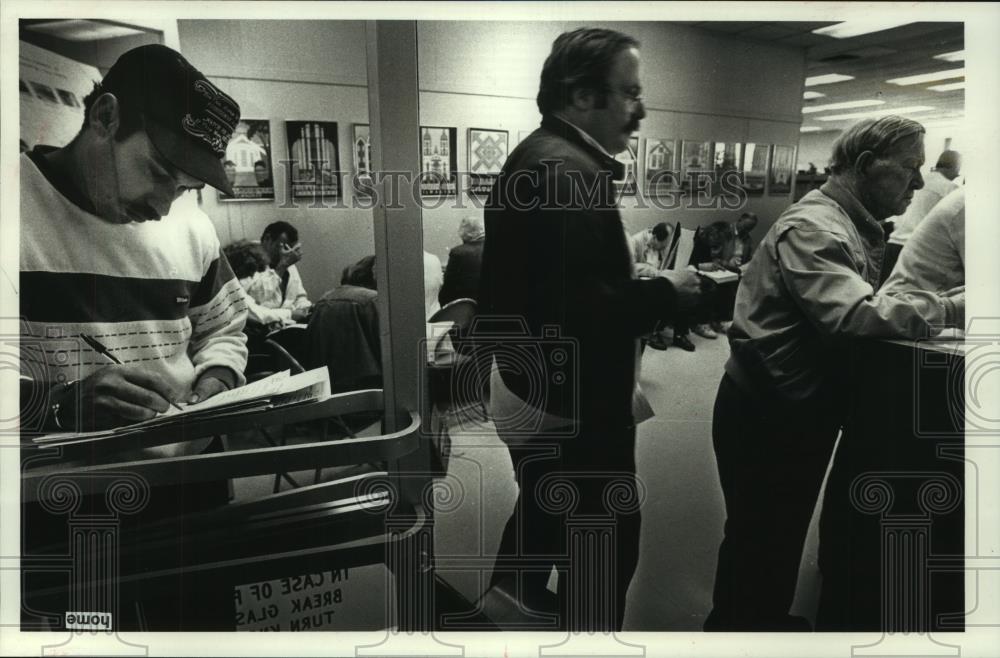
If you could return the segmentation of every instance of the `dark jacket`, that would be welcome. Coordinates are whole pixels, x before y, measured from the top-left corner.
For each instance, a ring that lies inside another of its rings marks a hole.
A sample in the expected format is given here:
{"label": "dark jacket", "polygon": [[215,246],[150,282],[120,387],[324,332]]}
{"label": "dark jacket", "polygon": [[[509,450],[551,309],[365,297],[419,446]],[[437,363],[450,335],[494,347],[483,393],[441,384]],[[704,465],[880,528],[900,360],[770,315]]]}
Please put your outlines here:
{"label": "dark jacket", "polygon": [[368,288],[351,285],[341,285],[330,290],[315,303],[306,332],[306,354],[303,365],[309,369],[324,366],[329,367],[332,393],[368,388],[381,388],[382,382],[381,361],[381,348],[377,307],[377,292]]}
{"label": "dark jacket", "polygon": [[439,302],[442,306],[455,299],[470,298],[478,301],[484,239],[471,242],[466,242],[451,249],[444,275],[443,284],[438,297]]}
{"label": "dark jacket", "polygon": [[635,280],[632,275],[632,260],[618,209],[613,180],[623,178],[624,166],[586,143],[574,127],[547,115],[539,128],[513,150],[490,194],[485,211],[486,241],[484,248],[480,294],[480,313],[523,318],[531,338],[519,339],[499,333],[493,338],[497,352],[509,352],[511,367],[500,369],[506,386],[523,400],[552,413],[593,424],[619,426],[632,424],[631,401],[635,380],[637,339],[671,316],[675,300],[674,288],[667,279]]}

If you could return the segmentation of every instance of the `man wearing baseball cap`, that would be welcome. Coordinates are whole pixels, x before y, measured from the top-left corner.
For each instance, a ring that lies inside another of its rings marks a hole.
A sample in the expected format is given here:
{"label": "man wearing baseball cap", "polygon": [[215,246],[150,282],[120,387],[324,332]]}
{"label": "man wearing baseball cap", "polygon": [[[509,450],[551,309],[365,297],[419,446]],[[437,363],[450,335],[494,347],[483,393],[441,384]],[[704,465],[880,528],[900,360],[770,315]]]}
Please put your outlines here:
{"label": "man wearing baseball cap", "polygon": [[[146,45],[124,53],[84,100],[85,121],[78,135],[64,148],[40,146],[21,156],[20,275],[22,433],[90,430],[130,424],[166,411],[172,403],[203,400],[245,382],[243,374],[247,357],[243,328],[247,314],[244,294],[221,250],[215,228],[189,192],[209,185],[231,194],[221,157],[241,113],[238,105],[178,53],[161,45]],[[189,511],[227,499],[226,482],[153,488],[147,508],[123,523]],[[23,513],[25,550],[65,537],[65,520],[27,505]],[[136,446],[134,458],[168,456],[214,449],[206,439],[155,447]],[[97,514],[104,502],[94,496],[82,503]]]}

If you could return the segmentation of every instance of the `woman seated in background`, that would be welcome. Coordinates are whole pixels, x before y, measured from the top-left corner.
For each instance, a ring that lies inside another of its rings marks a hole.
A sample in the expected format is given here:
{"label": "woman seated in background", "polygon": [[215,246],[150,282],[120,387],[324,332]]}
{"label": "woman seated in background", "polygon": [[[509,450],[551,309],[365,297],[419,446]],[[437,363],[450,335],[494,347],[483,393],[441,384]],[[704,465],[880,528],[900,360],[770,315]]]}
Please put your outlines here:
{"label": "woman seated in background", "polygon": [[467,216],[461,220],[458,233],[463,243],[450,250],[438,299],[442,306],[456,299],[468,298],[478,301],[478,291],[483,249],[485,241],[485,229],[481,217]]}
{"label": "woman seated in background", "polygon": [[308,316],[308,310],[283,308],[279,290],[269,279],[275,276],[270,266],[271,260],[265,247],[258,241],[240,240],[226,246],[223,251],[241,285],[248,295],[248,316],[247,325],[252,331],[266,333],[305,320]]}
{"label": "woman seated in background", "polygon": [[239,240],[224,247],[223,252],[247,296],[248,316],[244,331],[248,339],[248,348],[252,354],[269,332],[282,326],[281,319],[275,318],[265,319],[268,309],[261,306],[260,300],[254,298],[254,291],[258,289],[257,283],[269,266],[269,258],[261,243],[247,240]]}

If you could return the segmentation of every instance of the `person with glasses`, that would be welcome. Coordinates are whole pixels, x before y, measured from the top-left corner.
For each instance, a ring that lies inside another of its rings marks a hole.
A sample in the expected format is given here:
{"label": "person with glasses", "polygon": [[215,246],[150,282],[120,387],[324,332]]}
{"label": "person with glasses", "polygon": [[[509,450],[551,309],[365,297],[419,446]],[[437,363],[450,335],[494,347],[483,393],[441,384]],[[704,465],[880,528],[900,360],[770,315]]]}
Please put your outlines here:
{"label": "person with glasses", "polygon": [[[561,34],[542,68],[537,104],[542,116],[541,126],[512,151],[491,191],[485,210],[486,230],[480,292],[481,315],[520,319],[530,335],[490,336],[498,368],[491,380],[491,403],[499,434],[508,446],[521,492],[504,531],[490,584],[529,607],[557,613],[558,626],[574,630],[621,629],[624,617],[626,594],[638,561],[641,498],[635,484],[635,419],[633,411],[640,337],[654,331],[699,297],[698,281],[694,273],[665,271],[650,279],[637,279],[612,180],[624,176],[624,165],[612,157],[624,150],[646,113],[641,99],[639,43],[631,37],[611,30],[587,28]],[[608,589],[595,595],[592,590],[600,581],[599,569],[571,559],[567,569],[560,567],[556,601],[545,590],[552,568],[567,553],[570,516],[596,515],[614,523],[611,554],[594,557],[601,569],[610,569]],[[565,480],[577,502],[572,513],[555,501]],[[519,351],[516,365],[507,369],[506,349]],[[584,611],[568,607],[573,596],[590,606]],[[572,582],[584,589],[570,592]],[[524,351],[525,340],[535,349]],[[607,497],[611,489],[622,495]],[[545,372],[542,381],[531,377]]]}

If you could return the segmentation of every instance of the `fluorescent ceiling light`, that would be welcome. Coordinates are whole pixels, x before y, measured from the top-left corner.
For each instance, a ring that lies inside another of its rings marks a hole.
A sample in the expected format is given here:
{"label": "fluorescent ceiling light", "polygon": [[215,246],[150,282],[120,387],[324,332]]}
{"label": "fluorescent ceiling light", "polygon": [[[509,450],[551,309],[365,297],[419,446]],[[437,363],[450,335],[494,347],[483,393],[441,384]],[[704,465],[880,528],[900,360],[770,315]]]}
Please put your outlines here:
{"label": "fluorescent ceiling light", "polygon": [[126,26],[82,19],[67,19],[50,21],[27,25],[26,29],[77,42],[107,39],[144,34],[143,30]]}
{"label": "fluorescent ceiling light", "polygon": [[863,100],[849,101],[820,105],[804,107],[802,111],[805,114],[840,109],[849,109],[861,107],[866,107],[879,105],[883,105],[886,101],[870,99],[868,100]]}
{"label": "fluorescent ceiling light", "polygon": [[863,19],[861,20],[851,20],[820,28],[811,31],[816,34],[826,35],[835,38],[844,39],[864,34],[877,32],[912,23],[914,21],[886,20],[880,20]]}
{"label": "fluorescent ceiling light", "polygon": [[800,129],[800,133],[805,133],[818,132],[826,129],[822,127],[818,126],[801,126]]}
{"label": "fluorescent ceiling light", "polygon": [[805,85],[806,87],[833,83],[855,79],[851,76],[833,73],[829,74],[807,77],[805,81]]}
{"label": "fluorescent ceiling light", "polygon": [[825,97],[825,94],[813,91],[805,91],[803,94],[803,100],[809,100],[818,98]]}
{"label": "fluorescent ceiling light", "polygon": [[965,76],[965,67],[961,68],[909,76],[887,80],[888,83],[904,86],[907,85],[912,85],[943,80]]}
{"label": "fluorescent ceiling light", "polygon": [[961,82],[957,82],[938,85],[930,86],[926,89],[940,92],[944,92],[962,89],[964,89],[967,84],[963,81]]}
{"label": "fluorescent ceiling light", "polygon": [[904,116],[908,114],[931,111],[936,108],[929,106],[908,106],[910,107],[894,108],[836,115],[828,115],[815,118],[820,121],[834,121],[858,119],[864,118],[886,116],[896,114]]}
{"label": "fluorescent ceiling light", "polygon": [[961,50],[952,52],[945,53],[934,56],[934,60],[935,59],[951,62],[960,61],[965,61],[965,50]]}

